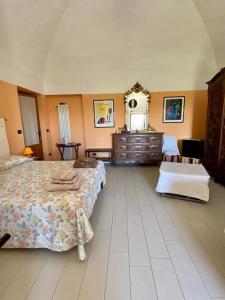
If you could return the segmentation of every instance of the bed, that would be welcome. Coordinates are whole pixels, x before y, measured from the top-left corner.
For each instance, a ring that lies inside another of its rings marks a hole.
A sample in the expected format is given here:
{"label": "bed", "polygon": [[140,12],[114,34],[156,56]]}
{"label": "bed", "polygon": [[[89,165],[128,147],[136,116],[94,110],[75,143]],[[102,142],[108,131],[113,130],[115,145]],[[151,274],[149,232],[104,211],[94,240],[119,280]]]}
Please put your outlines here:
{"label": "bed", "polygon": [[11,238],[4,247],[11,248],[47,248],[56,251],[66,251],[77,245],[80,260],[85,259],[85,254],[84,245],[92,239],[93,233],[89,220],[92,213],[95,202],[102,185],[105,184],[105,170],[103,162],[99,161],[96,168],[79,169],[79,176],[82,176],[82,182],[81,187],[78,191],[52,192],[48,192],[47,187],[51,179],[52,175],[59,171],[66,170],[73,168],[73,161],[39,161],[27,160],[20,164],[0,173],[0,236],[7,232],[11,235]]}
{"label": "bed", "polygon": [[160,168],[160,174],[156,190],[159,193],[166,196],[171,196],[177,198],[181,198],[194,201],[207,202],[209,199],[209,188],[208,186],[210,177],[205,169],[202,164],[192,164],[169,162],[162,162]]}

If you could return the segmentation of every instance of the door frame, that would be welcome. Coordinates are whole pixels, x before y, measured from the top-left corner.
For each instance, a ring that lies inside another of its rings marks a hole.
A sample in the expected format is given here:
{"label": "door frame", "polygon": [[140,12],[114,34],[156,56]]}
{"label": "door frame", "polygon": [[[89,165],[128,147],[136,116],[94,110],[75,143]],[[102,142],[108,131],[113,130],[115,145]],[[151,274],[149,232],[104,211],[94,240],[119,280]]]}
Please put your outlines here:
{"label": "door frame", "polygon": [[[20,95],[21,96],[24,96],[31,97],[35,99],[35,104],[37,117],[38,131],[39,140],[40,146],[40,152],[41,160],[45,159],[44,158],[43,149],[42,139],[40,123],[39,110],[38,106],[37,93],[24,89],[20,87],[18,87],[17,89],[18,95],[18,99]],[[24,132],[24,127],[23,130]],[[21,111],[20,112],[21,114]],[[21,117],[22,119],[22,116]]]}

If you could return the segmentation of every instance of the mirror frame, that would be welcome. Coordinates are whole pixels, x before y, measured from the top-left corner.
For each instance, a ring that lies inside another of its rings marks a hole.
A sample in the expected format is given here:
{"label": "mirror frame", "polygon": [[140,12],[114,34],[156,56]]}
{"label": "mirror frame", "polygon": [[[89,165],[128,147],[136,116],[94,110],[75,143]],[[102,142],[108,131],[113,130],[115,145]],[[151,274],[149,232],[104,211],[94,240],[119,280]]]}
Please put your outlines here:
{"label": "mirror frame", "polygon": [[[124,98],[124,103],[126,106],[126,110],[125,108],[126,114],[125,118],[127,123],[127,119],[128,120],[131,113],[127,111],[127,107],[128,103],[127,101],[130,95],[133,94],[137,94],[138,96],[137,97],[133,96],[132,95],[132,99],[136,100],[137,99],[141,96],[138,95],[142,94],[147,98],[147,106],[145,111],[146,115],[146,128],[143,129],[145,129],[147,128],[149,121],[148,113],[149,111],[149,104],[151,103],[150,98],[151,100],[151,95],[149,91],[141,86],[141,83],[140,85],[138,81],[132,88],[125,93]],[[127,125],[130,130],[130,124],[127,124]],[[143,112],[144,114],[144,111]]]}

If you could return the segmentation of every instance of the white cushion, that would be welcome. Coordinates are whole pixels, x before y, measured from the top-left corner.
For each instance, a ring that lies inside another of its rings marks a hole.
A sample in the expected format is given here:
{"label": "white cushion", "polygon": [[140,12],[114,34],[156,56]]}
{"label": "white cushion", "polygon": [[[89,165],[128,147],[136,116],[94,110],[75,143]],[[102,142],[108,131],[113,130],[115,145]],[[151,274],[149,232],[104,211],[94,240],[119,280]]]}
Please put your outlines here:
{"label": "white cushion", "polygon": [[[166,155],[180,155],[179,148],[178,150],[177,142],[175,136],[168,136],[164,135],[163,137],[163,141],[162,152],[163,153]],[[169,154],[170,151],[173,154]]]}

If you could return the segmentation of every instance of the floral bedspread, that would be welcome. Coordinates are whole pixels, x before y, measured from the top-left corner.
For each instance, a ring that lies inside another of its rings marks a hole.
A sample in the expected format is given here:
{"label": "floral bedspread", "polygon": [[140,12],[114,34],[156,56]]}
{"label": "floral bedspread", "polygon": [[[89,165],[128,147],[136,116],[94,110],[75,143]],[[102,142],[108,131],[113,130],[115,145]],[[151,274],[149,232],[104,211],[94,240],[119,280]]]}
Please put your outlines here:
{"label": "floral bedspread", "polygon": [[31,161],[15,167],[6,171],[0,172],[0,236],[7,232],[11,235],[11,239],[6,243],[5,247],[10,248],[47,248],[56,251],[65,251],[77,245],[82,246],[93,238],[93,232],[89,221],[98,193],[101,188],[101,182],[105,183],[105,170],[103,162],[99,162],[97,167],[93,169],[78,169],[83,180],[79,191],[51,192],[47,192],[47,186],[51,180],[52,175],[60,170],[65,169],[72,168],[74,161]]}

